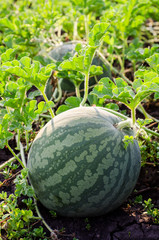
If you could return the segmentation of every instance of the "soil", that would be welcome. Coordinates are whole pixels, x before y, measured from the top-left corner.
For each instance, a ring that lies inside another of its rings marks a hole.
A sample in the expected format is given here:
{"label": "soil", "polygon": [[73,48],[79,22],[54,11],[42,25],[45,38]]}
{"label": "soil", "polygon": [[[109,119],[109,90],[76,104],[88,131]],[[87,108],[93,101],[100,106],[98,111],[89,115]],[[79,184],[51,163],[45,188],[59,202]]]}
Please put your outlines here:
{"label": "soil", "polygon": [[[106,215],[98,217],[84,218],[75,218],[61,217],[59,216],[53,217],[48,210],[38,203],[38,207],[43,217],[52,230],[52,239],[65,240],[129,240],[159,240],[159,224],[155,224],[151,216],[148,216],[145,212],[143,205],[140,203],[133,203],[137,196],[142,195],[143,201],[151,198],[153,203],[155,207],[159,209],[159,165],[154,166],[151,162],[143,167],[141,169],[140,175],[134,191],[123,205],[117,209],[111,212]],[[9,194],[14,192],[14,177],[9,178],[1,188],[0,192],[4,191]],[[150,114],[151,113],[154,117],[159,118],[158,103],[151,104],[145,106]],[[0,149],[0,164],[12,157],[12,156],[8,149]],[[48,237],[51,237],[50,233],[45,227],[41,221],[36,224],[35,227],[41,225],[44,229]],[[16,146],[14,140],[9,143],[12,147]],[[0,181],[2,182],[5,180],[1,174]],[[22,206],[22,201],[19,202],[19,207]],[[14,174],[19,171],[21,169],[17,169],[13,174]]]}

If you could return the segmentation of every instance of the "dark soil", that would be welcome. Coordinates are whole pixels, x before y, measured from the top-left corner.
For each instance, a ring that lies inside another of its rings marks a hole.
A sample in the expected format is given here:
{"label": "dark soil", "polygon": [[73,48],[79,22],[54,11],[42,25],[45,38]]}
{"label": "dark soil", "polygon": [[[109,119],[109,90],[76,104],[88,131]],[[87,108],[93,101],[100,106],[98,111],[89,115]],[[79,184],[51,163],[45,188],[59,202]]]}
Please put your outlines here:
{"label": "dark soil", "polygon": [[[159,209],[159,165],[154,166],[152,162],[141,168],[140,176],[136,185],[135,190],[123,205],[117,209],[110,213],[106,215],[98,217],[84,218],[69,218],[57,216],[56,217],[52,217],[49,211],[45,208],[39,203],[38,204],[39,209],[43,217],[47,223],[53,230],[52,239],[71,240],[75,239],[82,240],[125,240],[129,239],[134,240],[159,240],[159,224],[155,224],[151,216],[148,216],[145,212],[144,208],[141,203],[133,203],[137,196],[142,195],[143,201],[151,198],[153,203],[155,207]],[[10,177],[1,188],[0,192],[5,191],[9,194],[14,192],[14,177]],[[0,149],[0,165],[12,156],[6,147],[5,149]],[[151,104],[146,106],[148,111],[152,115],[157,118],[159,117],[158,112],[158,103],[153,104]],[[48,237],[51,237],[50,233],[40,221],[36,226],[42,225],[47,234]],[[1,174],[0,181],[2,182],[5,180]],[[13,148],[15,144],[13,140],[10,144]],[[13,174],[13,176],[19,171],[21,169],[17,169]],[[156,162],[158,161],[156,158]]]}
{"label": "dark soil", "polygon": [[66,218],[58,216],[53,219],[47,210],[39,204],[39,208],[43,216],[52,229],[64,229],[64,231],[59,235],[59,239],[64,240],[69,240],[73,239],[73,236],[80,240],[125,240],[129,239],[138,240],[146,240],[150,239],[155,240],[159,239],[159,225],[153,223],[152,218],[147,215],[144,211],[142,204],[134,204],[134,200],[137,196],[142,195],[144,200],[151,198],[153,203],[155,207],[159,208],[159,198],[158,194],[159,190],[159,167],[143,167],[142,169],[136,187],[136,191],[134,191],[126,202],[122,206],[110,213],[104,216],[99,217],[85,218]]}

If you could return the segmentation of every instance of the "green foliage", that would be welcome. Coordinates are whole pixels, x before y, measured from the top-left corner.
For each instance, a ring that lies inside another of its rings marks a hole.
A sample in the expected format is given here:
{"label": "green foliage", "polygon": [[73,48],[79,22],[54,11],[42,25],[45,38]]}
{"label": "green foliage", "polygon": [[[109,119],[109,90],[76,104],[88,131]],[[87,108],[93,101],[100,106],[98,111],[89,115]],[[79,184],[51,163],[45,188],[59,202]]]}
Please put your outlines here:
{"label": "green foliage", "polygon": [[142,195],[139,195],[138,197],[137,195],[134,201],[134,203],[139,204],[141,204],[143,202],[143,198]]}
{"label": "green foliage", "polygon": [[147,97],[152,93],[155,92],[159,92],[159,84],[158,78],[154,77],[155,76],[148,76],[150,77],[145,79],[145,74],[141,74],[133,83],[133,88],[121,78],[118,78],[114,79],[115,83],[111,80],[109,78],[105,78],[101,79],[97,85],[96,85],[91,93],[96,95],[100,98],[115,99],[113,100],[119,101],[123,103],[128,107],[131,109],[135,108]]}
{"label": "green foliage", "polygon": [[146,209],[146,213],[151,216],[154,222],[154,223],[159,224],[159,209],[155,208],[154,209],[154,204],[152,203],[152,199],[150,198],[146,201],[145,199],[143,204],[145,211]]}
{"label": "green foliage", "polygon": [[55,218],[57,217],[57,215],[55,211],[51,211],[50,209],[49,213],[50,212],[52,217]]}
{"label": "green foliage", "polygon": [[0,205],[0,215],[1,221],[0,234],[2,230],[6,232],[7,238],[8,239],[18,239],[23,237],[23,239],[45,239],[45,234],[46,234],[41,226],[38,228],[32,228],[32,224],[33,222],[38,220],[39,218],[34,216],[33,213],[34,212],[30,209],[34,209],[34,205],[32,200],[30,197],[27,201],[26,199],[23,201],[29,209],[20,209],[18,206],[18,199],[21,195],[34,197],[34,192],[32,188],[28,185],[27,180],[27,170],[23,169],[20,176],[19,174],[15,180],[16,185],[15,188],[15,194],[11,194],[7,197],[7,192],[4,192],[0,193],[1,204]]}
{"label": "green foliage", "polygon": [[28,169],[25,168],[21,170],[21,174],[17,176],[15,180],[14,181],[14,182],[16,186],[15,194],[18,198],[19,197],[22,195],[30,197],[35,197],[35,194],[33,189],[32,186],[29,185],[27,179],[28,173]]}
{"label": "green foliage", "polygon": [[94,1],[88,0],[80,0],[74,1],[76,0],[72,0],[70,1],[73,7],[74,8],[81,13],[84,14],[94,13],[95,12],[96,14],[100,14],[102,9],[104,9],[105,5],[105,2],[102,0],[97,1],[93,0]]}
{"label": "green foliage", "polygon": [[18,165],[11,162],[12,163],[8,163],[6,168],[3,169],[3,172],[0,172],[4,177],[6,179],[10,178],[13,174],[13,173],[18,167]]}
{"label": "green foliage", "polygon": [[124,144],[124,147],[126,150],[128,146],[131,142],[133,144],[134,141],[134,137],[132,136],[125,135],[123,140]]}
{"label": "green foliage", "polygon": [[23,57],[19,60],[14,60],[5,62],[3,63],[2,61],[1,69],[7,73],[15,75],[24,79],[31,83],[31,84],[36,86],[41,92],[44,92],[45,85],[47,80],[50,76],[55,66],[55,64],[49,64],[45,67],[40,68],[40,64],[38,61],[32,60],[31,59],[31,58],[24,56],[26,57]]}
{"label": "green foliage", "polygon": [[74,97],[72,96],[73,97],[68,97],[65,101],[65,105],[62,105],[57,109],[56,114],[59,114],[60,113],[76,107],[79,107],[81,102],[81,98]]}
{"label": "green foliage", "polygon": [[1,140],[0,144],[0,148],[4,148],[4,145],[5,147],[7,141],[9,141],[13,136],[13,132],[12,134],[9,130],[8,132],[9,124],[10,116],[7,114],[5,114],[5,115],[1,121],[0,124],[0,138]]}
{"label": "green foliage", "polygon": [[158,161],[159,157],[159,143],[157,141],[153,141],[151,138],[151,137],[146,134],[145,138],[143,133],[142,138],[141,135],[139,139],[139,143],[142,159],[142,166],[143,166],[149,162],[155,164],[153,165],[158,165],[159,163]]}
{"label": "green foliage", "polygon": [[91,228],[91,225],[88,218],[85,218],[86,228],[89,232]]}
{"label": "green foliage", "polygon": [[[78,44],[78,46],[76,46],[76,50],[78,50],[78,56],[76,56],[76,55],[68,60],[63,61],[60,65],[59,68],[59,70],[75,70],[80,72],[84,74],[89,74],[92,61],[94,55],[96,50],[100,43],[100,42],[106,33],[108,28],[109,24],[105,23],[100,23],[95,25],[89,35],[89,37],[88,46],[82,48],[81,44]],[[91,70],[92,71],[94,67],[95,72],[96,71],[98,71],[95,69],[101,69],[99,68],[94,66]]]}

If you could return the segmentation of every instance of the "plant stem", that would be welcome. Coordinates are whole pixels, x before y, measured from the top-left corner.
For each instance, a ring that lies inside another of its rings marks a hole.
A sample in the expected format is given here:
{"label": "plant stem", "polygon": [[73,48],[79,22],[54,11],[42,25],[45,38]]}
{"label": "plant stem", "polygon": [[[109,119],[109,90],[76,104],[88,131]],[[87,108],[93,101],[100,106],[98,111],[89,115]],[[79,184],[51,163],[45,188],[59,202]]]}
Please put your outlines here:
{"label": "plant stem", "polygon": [[87,100],[88,94],[89,80],[89,72],[85,74],[85,88],[84,97],[80,105],[80,106],[84,106],[84,105]]}
{"label": "plant stem", "polygon": [[[47,97],[44,91],[41,91],[44,98],[47,104],[49,102]],[[52,118],[56,117],[55,116],[53,111],[52,108],[49,108],[49,111]]]}
{"label": "plant stem", "polygon": [[[110,67],[113,72],[123,78],[126,82],[132,86],[132,82],[120,72],[110,64],[107,60],[103,55],[101,52],[97,51],[98,56],[100,57],[103,62],[104,63]],[[159,120],[153,117],[147,113],[141,104],[139,104],[137,108],[145,117],[153,120],[157,122],[159,122]]]}
{"label": "plant stem", "polygon": [[62,95],[62,88],[61,87],[62,79],[59,79],[57,83],[58,97],[53,101],[57,102],[61,99]]}
{"label": "plant stem", "polygon": [[[128,117],[114,110],[106,108],[100,107],[100,109],[104,110],[117,116],[124,120],[130,119]],[[141,128],[142,130],[143,128],[146,132],[151,134],[157,137],[159,137],[159,133],[158,133],[143,126]]]}
{"label": "plant stem", "polygon": [[136,109],[134,108],[132,109],[131,110],[131,114],[132,122],[133,126],[135,126],[136,120]]}
{"label": "plant stem", "polygon": [[60,26],[62,25],[58,26],[58,31],[57,35],[59,39],[61,38],[61,34],[62,26]]}
{"label": "plant stem", "polygon": [[20,149],[21,157],[23,164],[25,167],[26,169],[26,161],[23,147],[22,143],[20,141]]}
{"label": "plant stem", "polygon": [[23,168],[25,168],[24,164],[23,163],[20,159],[15,153],[11,147],[9,145],[7,141],[6,145],[15,158],[16,158]]}
{"label": "plant stem", "polygon": [[126,77],[115,68],[108,62],[110,61],[107,61],[107,60],[103,55],[101,52],[97,51],[97,53],[103,62],[103,64],[104,62],[106,66],[107,64],[110,68],[111,66],[112,71],[116,74],[117,74],[125,80],[128,84],[132,85],[132,82]]}
{"label": "plant stem", "polygon": [[79,99],[80,97],[80,85],[76,85],[75,89],[76,91],[76,95]]}
{"label": "plant stem", "polygon": [[123,42],[122,55],[122,62],[121,71],[123,75],[124,72],[125,58],[125,50],[127,46],[127,37],[126,39],[124,35],[125,33],[124,31],[122,35],[124,36],[122,36],[123,38]]}
{"label": "plant stem", "polygon": [[35,208],[38,216],[42,221],[45,226],[49,231],[50,233],[55,235],[56,236],[57,236],[55,232],[54,233],[54,229],[53,231],[48,224],[46,222],[42,216],[38,208],[37,203],[37,201],[34,197]]}
{"label": "plant stem", "polygon": [[51,119],[52,117],[49,115],[43,114],[41,114],[38,116]]}
{"label": "plant stem", "polygon": [[103,45],[103,41],[104,43],[103,38],[100,43],[100,45],[98,49],[99,52],[101,52]]}
{"label": "plant stem", "polygon": [[18,142],[18,138],[20,136],[16,135],[16,143],[17,141],[18,143],[17,145],[19,145],[19,149],[17,150],[20,150],[21,158],[24,165],[26,168],[26,163],[24,151],[23,146],[20,140],[19,141],[20,142]]}
{"label": "plant stem", "polygon": [[101,110],[104,110],[117,116],[124,120],[130,119],[128,117],[114,110],[104,107],[100,107]]}
{"label": "plant stem", "polygon": [[84,17],[85,26],[86,40],[88,42],[89,31],[88,20],[88,15],[85,14]]}
{"label": "plant stem", "polygon": [[26,152],[29,148],[29,134],[27,130],[26,129],[25,133],[26,147]]}
{"label": "plant stem", "polygon": [[[0,165],[0,170],[2,170],[4,168],[10,163],[16,160],[16,157],[13,157],[11,158],[3,163],[3,164]],[[20,153],[18,153],[17,156],[20,156]]]}
{"label": "plant stem", "polygon": [[140,128],[144,129],[147,133],[154,135],[152,136],[155,136],[159,138],[159,133],[156,132],[147,128],[143,126]]}
{"label": "plant stem", "polygon": [[78,26],[78,19],[77,17],[74,21],[73,35],[73,40],[76,40],[78,37],[77,24]]}
{"label": "plant stem", "polygon": [[159,120],[148,114],[142,105],[141,104],[138,106],[138,110],[139,110],[144,114],[145,118],[150,119],[151,119],[156,122],[159,123]]}
{"label": "plant stem", "polygon": [[121,130],[122,129],[126,127],[129,127],[129,129],[132,125],[132,120],[131,119],[127,119],[127,120],[122,121],[118,123],[117,124],[117,129]]}
{"label": "plant stem", "polygon": [[20,148],[20,129],[18,129],[17,132],[17,148],[15,148],[19,150]]}

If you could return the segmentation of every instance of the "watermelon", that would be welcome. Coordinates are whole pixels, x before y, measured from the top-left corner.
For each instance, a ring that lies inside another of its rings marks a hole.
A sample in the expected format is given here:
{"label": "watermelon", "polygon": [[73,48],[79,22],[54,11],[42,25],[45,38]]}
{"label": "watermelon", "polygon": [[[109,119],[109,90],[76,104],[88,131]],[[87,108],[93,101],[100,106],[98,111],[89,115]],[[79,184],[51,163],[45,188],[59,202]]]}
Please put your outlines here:
{"label": "watermelon", "polygon": [[133,135],[133,131],[128,128],[118,129],[117,124],[122,120],[113,114],[109,113],[102,108],[98,107],[79,107],[69,110],[58,115],[47,123],[39,132],[34,140],[29,153],[27,165],[29,172],[29,178],[31,183],[34,188],[38,198],[43,205],[47,208],[56,211],[58,215],[73,217],[85,217],[102,215],[115,209],[125,201],[134,188],[139,175],[141,162],[140,155],[140,150],[136,140],[125,148],[123,141],[124,135]]}
{"label": "watermelon", "polygon": [[[68,53],[70,53],[73,57],[73,55],[75,52],[75,47],[78,42],[74,41],[72,42],[68,42],[61,45],[55,47],[49,54],[50,57],[54,60],[58,62],[59,62],[63,61],[63,57]],[[103,74],[102,74],[99,76],[97,76],[98,81],[99,80],[103,77],[110,77],[111,79],[111,74],[110,67],[105,65],[104,64],[102,60],[97,56],[95,56],[92,62],[92,65],[100,66],[103,67]],[[69,78],[67,80],[66,78],[62,80],[61,87],[63,91],[69,92],[73,92],[75,91],[75,87],[73,83]],[[52,85],[51,77],[50,77],[47,82],[45,88],[45,92],[48,99],[50,100],[53,94],[53,89],[54,89]],[[96,82],[95,78],[91,78],[90,81],[90,86],[95,84]],[[81,84],[81,89],[85,88],[84,87],[84,84]]]}

